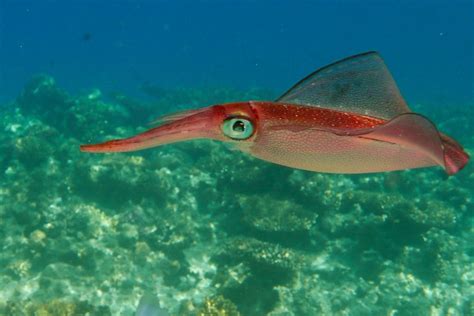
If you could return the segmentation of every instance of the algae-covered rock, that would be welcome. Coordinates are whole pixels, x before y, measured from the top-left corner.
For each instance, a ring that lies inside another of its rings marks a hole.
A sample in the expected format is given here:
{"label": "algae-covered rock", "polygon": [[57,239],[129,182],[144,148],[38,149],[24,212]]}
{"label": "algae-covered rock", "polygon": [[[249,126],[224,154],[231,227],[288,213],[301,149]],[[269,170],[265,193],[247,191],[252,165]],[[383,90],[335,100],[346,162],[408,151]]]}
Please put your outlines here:
{"label": "algae-covered rock", "polygon": [[252,227],[258,230],[272,232],[295,232],[308,231],[315,222],[318,215],[316,210],[312,210],[305,207],[290,200],[281,200],[269,195],[240,195],[239,202],[243,210],[243,220]]}
{"label": "algae-covered rock", "polygon": [[32,125],[26,127],[22,134],[15,139],[12,148],[12,155],[16,158],[29,169],[34,167],[37,168],[46,163],[55,156],[55,150],[54,145],[55,141],[50,140],[59,139],[59,135],[58,131],[50,127],[39,122],[37,122]]}
{"label": "algae-covered rock", "polygon": [[233,238],[225,242],[222,246],[221,256],[228,257],[234,260],[243,260],[255,264],[261,264],[273,267],[281,268],[285,270],[293,270],[298,268],[302,264],[303,256],[302,254],[294,250],[280,246],[281,245],[262,241],[251,238],[237,237],[239,238]]}
{"label": "algae-covered rock", "polygon": [[431,199],[424,199],[415,204],[420,211],[416,213],[412,214],[408,214],[408,216],[411,216],[413,220],[419,223],[423,223],[429,227],[450,228],[455,227],[458,221],[462,214],[459,209],[455,208],[440,200],[435,200]]}
{"label": "algae-covered rock", "polygon": [[213,296],[215,297],[208,298],[203,302],[201,307],[195,316],[239,316],[240,314],[236,306],[231,301],[227,299],[222,296]]}
{"label": "algae-covered rock", "polygon": [[470,263],[464,254],[463,250],[465,246],[462,239],[456,237],[449,234],[445,231],[437,228],[432,228],[423,235],[423,243],[422,254],[425,260],[422,271],[424,272],[423,276],[429,277],[429,280],[440,281],[447,283],[455,283],[459,281]]}
{"label": "algae-covered rock", "polygon": [[45,303],[40,302],[22,301],[20,302],[8,301],[4,309],[4,315],[27,316],[81,316],[85,315],[94,316],[104,316],[111,315],[109,308],[104,306],[95,307],[84,301],[76,302],[65,300],[56,299]]}
{"label": "algae-covered rock", "polygon": [[51,77],[43,74],[44,75],[38,75],[32,78],[26,85],[16,101],[20,109],[22,109],[25,113],[32,114],[36,116],[47,120],[53,118],[53,117],[62,115],[68,111],[73,104],[73,99],[70,98],[69,95],[57,87],[55,80]]}
{"label": "algae-covered rock", "polygon": [[365,218],[354,219],[354,225],[358,222],[364,222],[369,215],[373,215],[375,220],[375,218],[380,219],[385,222],[399,223],[403,221],[413,225],[422,225],[428,227],[434,226],[441,227],[453,227],[457,222],[457,211],[452,207],[447,205],[441,201],[430,199],[421,199],[411,200],[400,194],[382,194],[363,191],[353,191],[344,195],[343,203],[340,210],[349,213],[355,209],[360,208]]}
{"label": "algae-covered rock", "polygon": [[57,86],[55,81],[52,77],[45,75],[38,75],[26,84],[16,103],[23,113],[33,116],[52,126],[60,131],[65,135],[78,137],[80,135],[82,139],[90,140],[98,136],[115,131],[126,123],[129,118],[128,111],[120,105],[107,103],[103,102],[100,98],[100,92],[96,89],[91,93],[85,96],[75,97],[70,95]]}
{"label": "algae-covered rock", "polygon": [[253,238],[237,237],[228,240],[220,246],[218,253],[212,260],[218,264],[218,270],[213,281],[213,285],[217,289],[217,293],[223,294],[237,304],[243,314],[255,313],[264,315],[271,310],[277,299],[274,287],[279,285],[291,283],[295,272],[304,264],[304,255],[294,250],[273,243],[265,242]]}
{"label": "algae-covered rock", "polygon": [[[153,200],[159,202],[161,197],[166,195],[166,193],[172,194],[170,189],[172,185],[167,177],[161,177],[160,170],[149,170],[147,162],[143,157],[137,156],[122,156],[105,156],[99,161],[91,159],[81,161],[75,165],[73,171],[72,184],[76,192],[84,197],[84,198],[97,201],[103,205],[109,207],[118,207],[129,201],[138,202],[153,196]],[[148,169],[149,172],[143,172]]]}
{"label": "algae-covered rock", "polygon": [[301,170],[292,170],[287,182],[285,182],[287,192],[292,192],[293,198],[304,204],[305,206],[310,205],[315,209],[322,213],[334,211],[340,209],[342,197],[347,193],[354,190],[354,184],[351,179],[340,175],[333,175],[329,176],[324,174],[310,172],[306,172]]}
{"label": "algae-covered rock", "polygon": [[226,266],[218,270],[216,275],[214,278],[213,283],[214,287],[219,288],[223,288],[227,289],[232,288],[238,288],[251,277],[251,268],[246,264],[240,261],[240,263],[233,265]]}

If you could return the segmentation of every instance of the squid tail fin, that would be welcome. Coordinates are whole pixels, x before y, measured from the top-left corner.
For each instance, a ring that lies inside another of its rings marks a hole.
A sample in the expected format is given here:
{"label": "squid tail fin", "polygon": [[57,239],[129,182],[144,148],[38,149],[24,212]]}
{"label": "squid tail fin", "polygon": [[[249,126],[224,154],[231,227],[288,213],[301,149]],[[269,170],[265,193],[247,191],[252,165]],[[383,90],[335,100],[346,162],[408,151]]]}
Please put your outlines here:
{"label": "squid tail fin", "polygon": [[448,136],[444,135],[445,134],[440,134],[441,139],[444,149],[444,156],[445,166],[446,172],[450,175],[454,174],[460,171],[468,162],[470,158],[468,154],[464,150],[457,142]]}

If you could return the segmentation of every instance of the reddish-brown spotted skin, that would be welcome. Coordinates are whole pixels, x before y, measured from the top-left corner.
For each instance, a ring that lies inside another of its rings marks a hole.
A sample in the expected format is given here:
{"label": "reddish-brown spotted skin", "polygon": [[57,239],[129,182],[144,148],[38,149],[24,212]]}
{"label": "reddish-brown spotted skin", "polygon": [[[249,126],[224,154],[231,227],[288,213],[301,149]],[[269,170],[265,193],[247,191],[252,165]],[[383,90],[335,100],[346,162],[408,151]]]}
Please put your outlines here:
{"label": "reddish-brown spotted skin", "polygon": [[293,126],[296,128],[303,128],[305,127],[318,128],[316,127],[339,130],[348,130],[372,128],[385,122],[385,120],[373,117],[346,112],[337,111],[313,106],[306,106],[269,102],[265,102],[251,101],[250,104],[258,114],[260,122],[267,126],[274,124],[275,125]]}

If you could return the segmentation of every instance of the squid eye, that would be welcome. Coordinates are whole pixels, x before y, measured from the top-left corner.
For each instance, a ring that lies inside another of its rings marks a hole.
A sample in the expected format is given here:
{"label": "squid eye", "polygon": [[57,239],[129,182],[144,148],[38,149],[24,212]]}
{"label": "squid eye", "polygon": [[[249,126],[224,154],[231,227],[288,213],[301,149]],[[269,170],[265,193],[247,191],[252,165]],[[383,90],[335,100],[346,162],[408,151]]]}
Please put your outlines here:
{"label": "squid eye", "polygon": [[221,128],[224,134],[228,137],[232,139],[239,140],[244,140],[248,138],[252,135],[254,131],[254,127],[252,122],[244,118],[235,117],[237,118],[233,118],[227,119],[223,122]]}

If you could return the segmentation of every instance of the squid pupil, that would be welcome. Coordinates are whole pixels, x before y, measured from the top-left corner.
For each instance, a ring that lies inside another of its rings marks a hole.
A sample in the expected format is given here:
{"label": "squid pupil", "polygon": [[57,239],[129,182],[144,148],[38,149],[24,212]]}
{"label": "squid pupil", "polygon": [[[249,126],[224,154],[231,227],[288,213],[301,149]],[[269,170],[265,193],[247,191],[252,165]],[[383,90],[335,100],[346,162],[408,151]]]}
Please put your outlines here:
{"label": "squid pupil", "polygon": [[245,126],[244,122],[240,121],[236,121],[233,125],[232,127],[233,131],[238,132],[244,132],[245,130]]}

